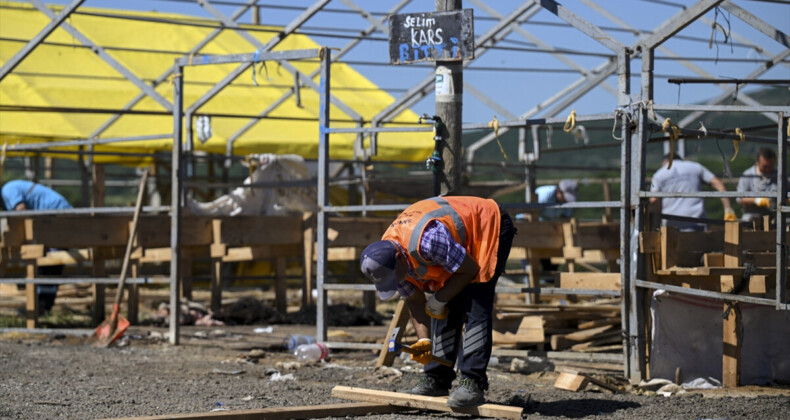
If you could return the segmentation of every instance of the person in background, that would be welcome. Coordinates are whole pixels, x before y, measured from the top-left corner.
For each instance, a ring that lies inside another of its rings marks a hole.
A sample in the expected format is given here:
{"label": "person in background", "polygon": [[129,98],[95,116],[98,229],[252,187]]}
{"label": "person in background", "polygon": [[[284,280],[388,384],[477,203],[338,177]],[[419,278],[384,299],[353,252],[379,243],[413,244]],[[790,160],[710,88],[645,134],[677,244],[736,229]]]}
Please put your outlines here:
{"label": "person in background", "polygon": [[739,180],[737,187],[737,192],[756,192],[765,193],[767,197],[751,198],[738,198],[737,200],[742,206],[743,210],[742,217],[742,221],[749,222],[760,219],[765,215],[772,215],[771,209],[776,207],[777,180],[776,161],[776,154],[774,150],[770,148],[760,148],[757,153],[755,164],[743,172]]}
{"label": "person in background", "polygon": [[[578,183],[572,180],[566,179],[561,181],[556,185],[547,185],[536,188],[535,192],[538,204],[560,204],[576,202],[577,198]],[[569,208],[543,208],[539,216],[539,221],[563,220],[571,218],[573,209]],[[540,258],[541,273],[550,273],[558,270],[559,266],[552,263],[550,258]],[[550,283],[554,281],[553,277],[549,275],[544,280]],[[526,259],[522,262],[526,266]]]}
{"label": "person in background", "polygon": [[[708,184],[717,191],[727,192],[723,182],[704,166],[696,162],[683,160],[678,154],[674,155],[671,167],[669,167],[669,154],[664,156],[662,166],[653,174],[651,192],[699,192],[703,182]],[[662,214],[698,219],[706,217],[703,197],[679,197],[677,198],[660,198],[661,209]],[[662,222],[666,226],[674,227],[681,231],[701,231],[705,230],[706,225],[690,221],[672,220],[666,220]],[[736,221],[737,217],[732,208],[729,198],[720,198],[724,209],[724,221]],[[650,203],[659,203],[659,198],[651,197]]]}
{"label": "person in background", "polygon": [[[64,197],[55,191],[43,185],[25,180],[13,180],[4,184],[0,192],[4,209],[13,210],[43,210],[68,209],[73,208]],[[58,285],[36,285],[38,298],[39,310],[42,313],[50,311],[54,305]],[[54,266],[43,266],[38,268],[38,274],[45,276],[61,276],[64,268],[63,264]]]}
{"label": "person in background", "polygon": [[[450,395],[446,403],[450,407],[478,406],[484,402],[484,392],[488,389],[487,368],[492,351],[493,311],[497,279],[504,270],[516,230],[507,212],[490,199],[446,196],[428,199],[412,204],[395,219],[380,240],[369,245],[362,253],[360,263],[363,274],[375,284],[380,299],[387,300],[397,295],[405,300],[419,341],[410,347],[420,353],[412,355],[412,359],[425,365],[424,376],[408,393],[427,396]],[[458,364],[461,376],[458,387],[450,394],[449,390],[456,377],[456,369],[431,361],[432,354]]]}
{"label": "person in background", "polygon": [[[574,181],[566,179],[559,182],[559,185],[549,185],[538,187],[535,191],[537,198],[539,204],[557,204],[572,203],[576,201],[577,195],[578,184]],[[569,219],[572,214],[572,209],[568,208],[544,208],[541,212],[539,218],[541,221],[548,220]]]}

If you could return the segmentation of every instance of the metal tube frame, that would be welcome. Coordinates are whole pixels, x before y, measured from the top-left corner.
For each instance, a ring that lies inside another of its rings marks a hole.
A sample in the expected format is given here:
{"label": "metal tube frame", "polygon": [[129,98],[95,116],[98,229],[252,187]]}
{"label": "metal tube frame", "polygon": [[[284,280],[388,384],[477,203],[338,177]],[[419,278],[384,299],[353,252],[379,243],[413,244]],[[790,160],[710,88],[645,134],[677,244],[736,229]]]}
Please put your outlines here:
{"label": "metal tube frame", "polygon": [[[184,115],[191,115],[194,105],[185,111],[183,102],[184,72],[186,67],[231,63],[241,63],[240,68],[262,61],[302,60],[329,56],[327,48],[319,50],[313,49],[276,52],[260,51],[243,54],[188,56],[175,59],[172,72],[174,89],[173,108],[172,187],[172,203],[170,208],[171,222],[170,300],[170,308],[178,308],[179,302],[181,266],[180,262],[181,248],[181,213],[184,203],[184,180],[183,159]],[[174,345],[179,344],[179,311],[173,309],[170,314],[170,325],[169,342]],[[321,211],[319,206],[319,242],[326,239],[325,213]],[[319,204],[323,185],[325,201],[326,195],[328,173],[319,173]],[[322,96],[321,107],[326,109],[327,120],[329,106],[322,101],[327,98]],[[319,126],[324,127],[327,123],[319,118]],[[322,217],[324,219],[323,236],[320,229]],[[327,79],[325,90],[328,92],[329,84]],[[328,61],[322,61],[322,65],[328,66]],[[319,297],[319,304],[326,301]],[[327,68],[326,73],[327,78],[329,74]],[[328,167],[324,161],[324,168]],[[319,282],[324,279],[321,276]]]}

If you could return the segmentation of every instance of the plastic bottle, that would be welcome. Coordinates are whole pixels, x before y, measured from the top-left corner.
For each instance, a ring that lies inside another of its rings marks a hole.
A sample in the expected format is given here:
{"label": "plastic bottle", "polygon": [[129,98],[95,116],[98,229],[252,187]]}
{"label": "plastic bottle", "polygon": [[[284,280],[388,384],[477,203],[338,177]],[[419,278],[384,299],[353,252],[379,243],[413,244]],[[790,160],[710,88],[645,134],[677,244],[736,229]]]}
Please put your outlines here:
{"label": "plastic bottle", "polygon": [[288,335],[283,341],[283,347],[290,351],[295,351],[298,346],[305,344],[311,344],[315,342],[315,338],[311,336],[305,335]]}
{"label": "plastic bottle", "polygon": [[317,362],[326,359],[329,354],[329,349],[324,343],[312,343],[310,344],[303,344],[298,346],[295,352],[298,362]]}

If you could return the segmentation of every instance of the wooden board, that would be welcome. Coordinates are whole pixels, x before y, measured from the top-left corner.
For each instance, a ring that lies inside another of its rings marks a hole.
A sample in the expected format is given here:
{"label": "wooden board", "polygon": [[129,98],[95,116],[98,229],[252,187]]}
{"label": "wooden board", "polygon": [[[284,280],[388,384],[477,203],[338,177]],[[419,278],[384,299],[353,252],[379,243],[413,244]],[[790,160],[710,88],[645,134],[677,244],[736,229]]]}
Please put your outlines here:
{"label": "wooden board", "polygon": [[558,222],[532,222],[515,220],[514,224],[520,233],[514,237],[512,247],[533,248],[560,249],[564,246],[562,223]]}
{"label": "wooden board", "polygon": [[619,223],[607,223],[594,222],[590,223],[578,223],[575,227],[573,237],[573,242],[572,246],[587,249],[619,249],[620,243],[620,227]]}
{"label": "wooden board", "polygon": [[329,218],[328,223],[328,227],[337,231],[337,235],[329,244],[330,247],[365,247],[371,243],[380,240],[383,234],[392,222],[391,218],[351,217],[344,217],[342,218]]}
{"label": "wooden board", "polygon": [[565,338],[569,340],[578,342],[592,340],[599,338],[599,336],[606,333],[615,328],[615,325],[606,325],[602,326],[578,331],[570,334],[566,334]]}
{"label": "wooden board", "polygon": [[560,273],[559,287],[563,288],[584,289],[605,290],[621,290],[621,277],[620,273]]}
{"label": "wooden board", "polygon": [[586,377],[581,375],[566,372],[562,372],[555,381],[554,386],[555,388],[562,389],[574,392],[578,392],[586,387],[588,381]]}
{"label": "wooden board", "polygon": [[306,419],[329,417],[344,417],[352,415],[386,414],[409,410],[409,408],[378,403],[374,404],[368,403],[342,403],[340,404],[332,404],[312,406],[277,407],[259,409],[232,411],[223,411],[196,413],[187,413],[123,418],[127,420],[149,420],[182,419],[199,420],[203,419],[212,420],[218,419],[231,420],[273,420]]}
{"label": "wooden board", "polygon": [[125,246],[128,238],[129,222],[129,216],[83,215],[75,216],[68,215],[55,217],[48,216],[32,218],[30,223],[26,227],[26,235],[28,240],[54,248],[79,248],[109,246]]}
{"label": "wooden board", "polygon": [[259,245],[301,244],[303,237],[302,216],[241,216],[230,218],[213,220],[213,233],[214,243],[220,243],[232,246]]}
{"label": "wooden board", "polygon": [[388,403],[394,405],[410,407],[414,409],[425,409],[439,411],[470,414],[476,416],[506,419],[521,419],[524,408],[492,404],[484,404],[477,407],[457,408],[451,408],[446,405],[447,397],[430,397],[401,393],[342,386],[335,386],[332,391],[332,397],[346,399],[379,403]]}
{"label": "wooden board", "polygon": [[[171,221],[169,215],[144,215],[140,217],[138,226],[137,241],[137,245],[148,248],[170,247],[170,227]],[[205,217],[197,217],[191,216],[182,218],[181,241],[181,246],[206,246],[210,244],[212,240],[212,219]]]}

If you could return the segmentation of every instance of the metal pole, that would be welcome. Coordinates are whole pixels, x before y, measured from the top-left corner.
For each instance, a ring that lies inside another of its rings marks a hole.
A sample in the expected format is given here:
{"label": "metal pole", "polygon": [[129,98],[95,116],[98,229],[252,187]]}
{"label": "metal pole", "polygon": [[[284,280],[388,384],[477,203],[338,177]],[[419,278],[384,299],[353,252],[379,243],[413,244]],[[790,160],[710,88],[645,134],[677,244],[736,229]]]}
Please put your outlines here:
{"label": "metal pole", "polygon": [[[629,125],[631,118],[626,107],[630,102],[630,63],[631,55],[628,49],[623,48],[617,58],[619,101],[621,109],[622,160],[621,209],[621,270],[623,306],[622,311],[623,332],[625,333],[624,349],[626,377],[635,382],[641,380],[644,362],[640,348],[640,334],[643,325],[640,314],[639,299],[635,282],[639,266],[638,261],[633,260],[634,250],[638,250],[638,234],[641,218],[638,214],[638,191],[641,187],[641,170],[633,165],[643,165],[643,160],[639,157],[642,152],[641,135],[634,141]],[[635,205],[637,214],[631,212]]]}
{"label": "metal pole", "polygon": [[176,64],[173,71],[173,139],[171,177],[172,182],[171,195],[171,232],[170,291],[169,341],[172,345],[179,345],[179,308],[180,280],[181,268],[180,264],[181,248],[180,238],[181,228],[180,218],[181,210],[182,180],[181,159],[182,155],[183,103],[183,75],[184,67]]}
{"label": "metal pole", "polygon": [[787,177],[788,147],[788,126],[790,123],[788,120],[788,113],[779,113],[777,160],[777,193],[776,228],[777,235],[776,256],[776,265],[777,269],[776,282],[776,306],[778,310],[783,307],[787,300],[787,291],[788,269],[787,265],[788,253],[788,245],[786,241],[787,218],[788,214],[782,211],[782,208],[787,205],[788,197],[787,199],[788,188]]}
{"label": "metal pole", "polygon": [[[435,66],[436,80],[440,77],[449,78],[449,90],[445,93],[436,93],[435,104],[436,115],[440,118],[443,124],[437,126],[436,136],[441,136],[447,146],[442,151],[444,181],[441,185],[441,195],[458,194],[460,190],[462,163],[461,159],[462,141],[462,133],[461,129],[462,119],[463,81],[463,61],[437,61]],[[462,9],[462,0],[435,0],[435,7],[437,12],[457,11]]]}
{"label": "metal pole", "polygon": [[20,50],[0,68],[0,82],[17,67],[26,57],[56,29],[60,26],[60,24],[68,18],[85,0],[74,0],[69,5],[62,9],[62,11],[55,17],[35,36]]}
{"label": "metal pole", "polygon": [[330,118],[330,72],[331,50],[324,47],[321,51],[320,96],[318,164],[318,179],[317,201],[318,207],[316,240],[317,238],[316,286],[318,293],[316,304],[316,337],[318,341],[326,341],[327,337],[326,313],[327,309],[326,291],[323,286],[327,275],[327,237],[328,229],[326,208],[329,204],[328,197],[329,187],[328,183],[329,177],[329,133],[328,129]]}

